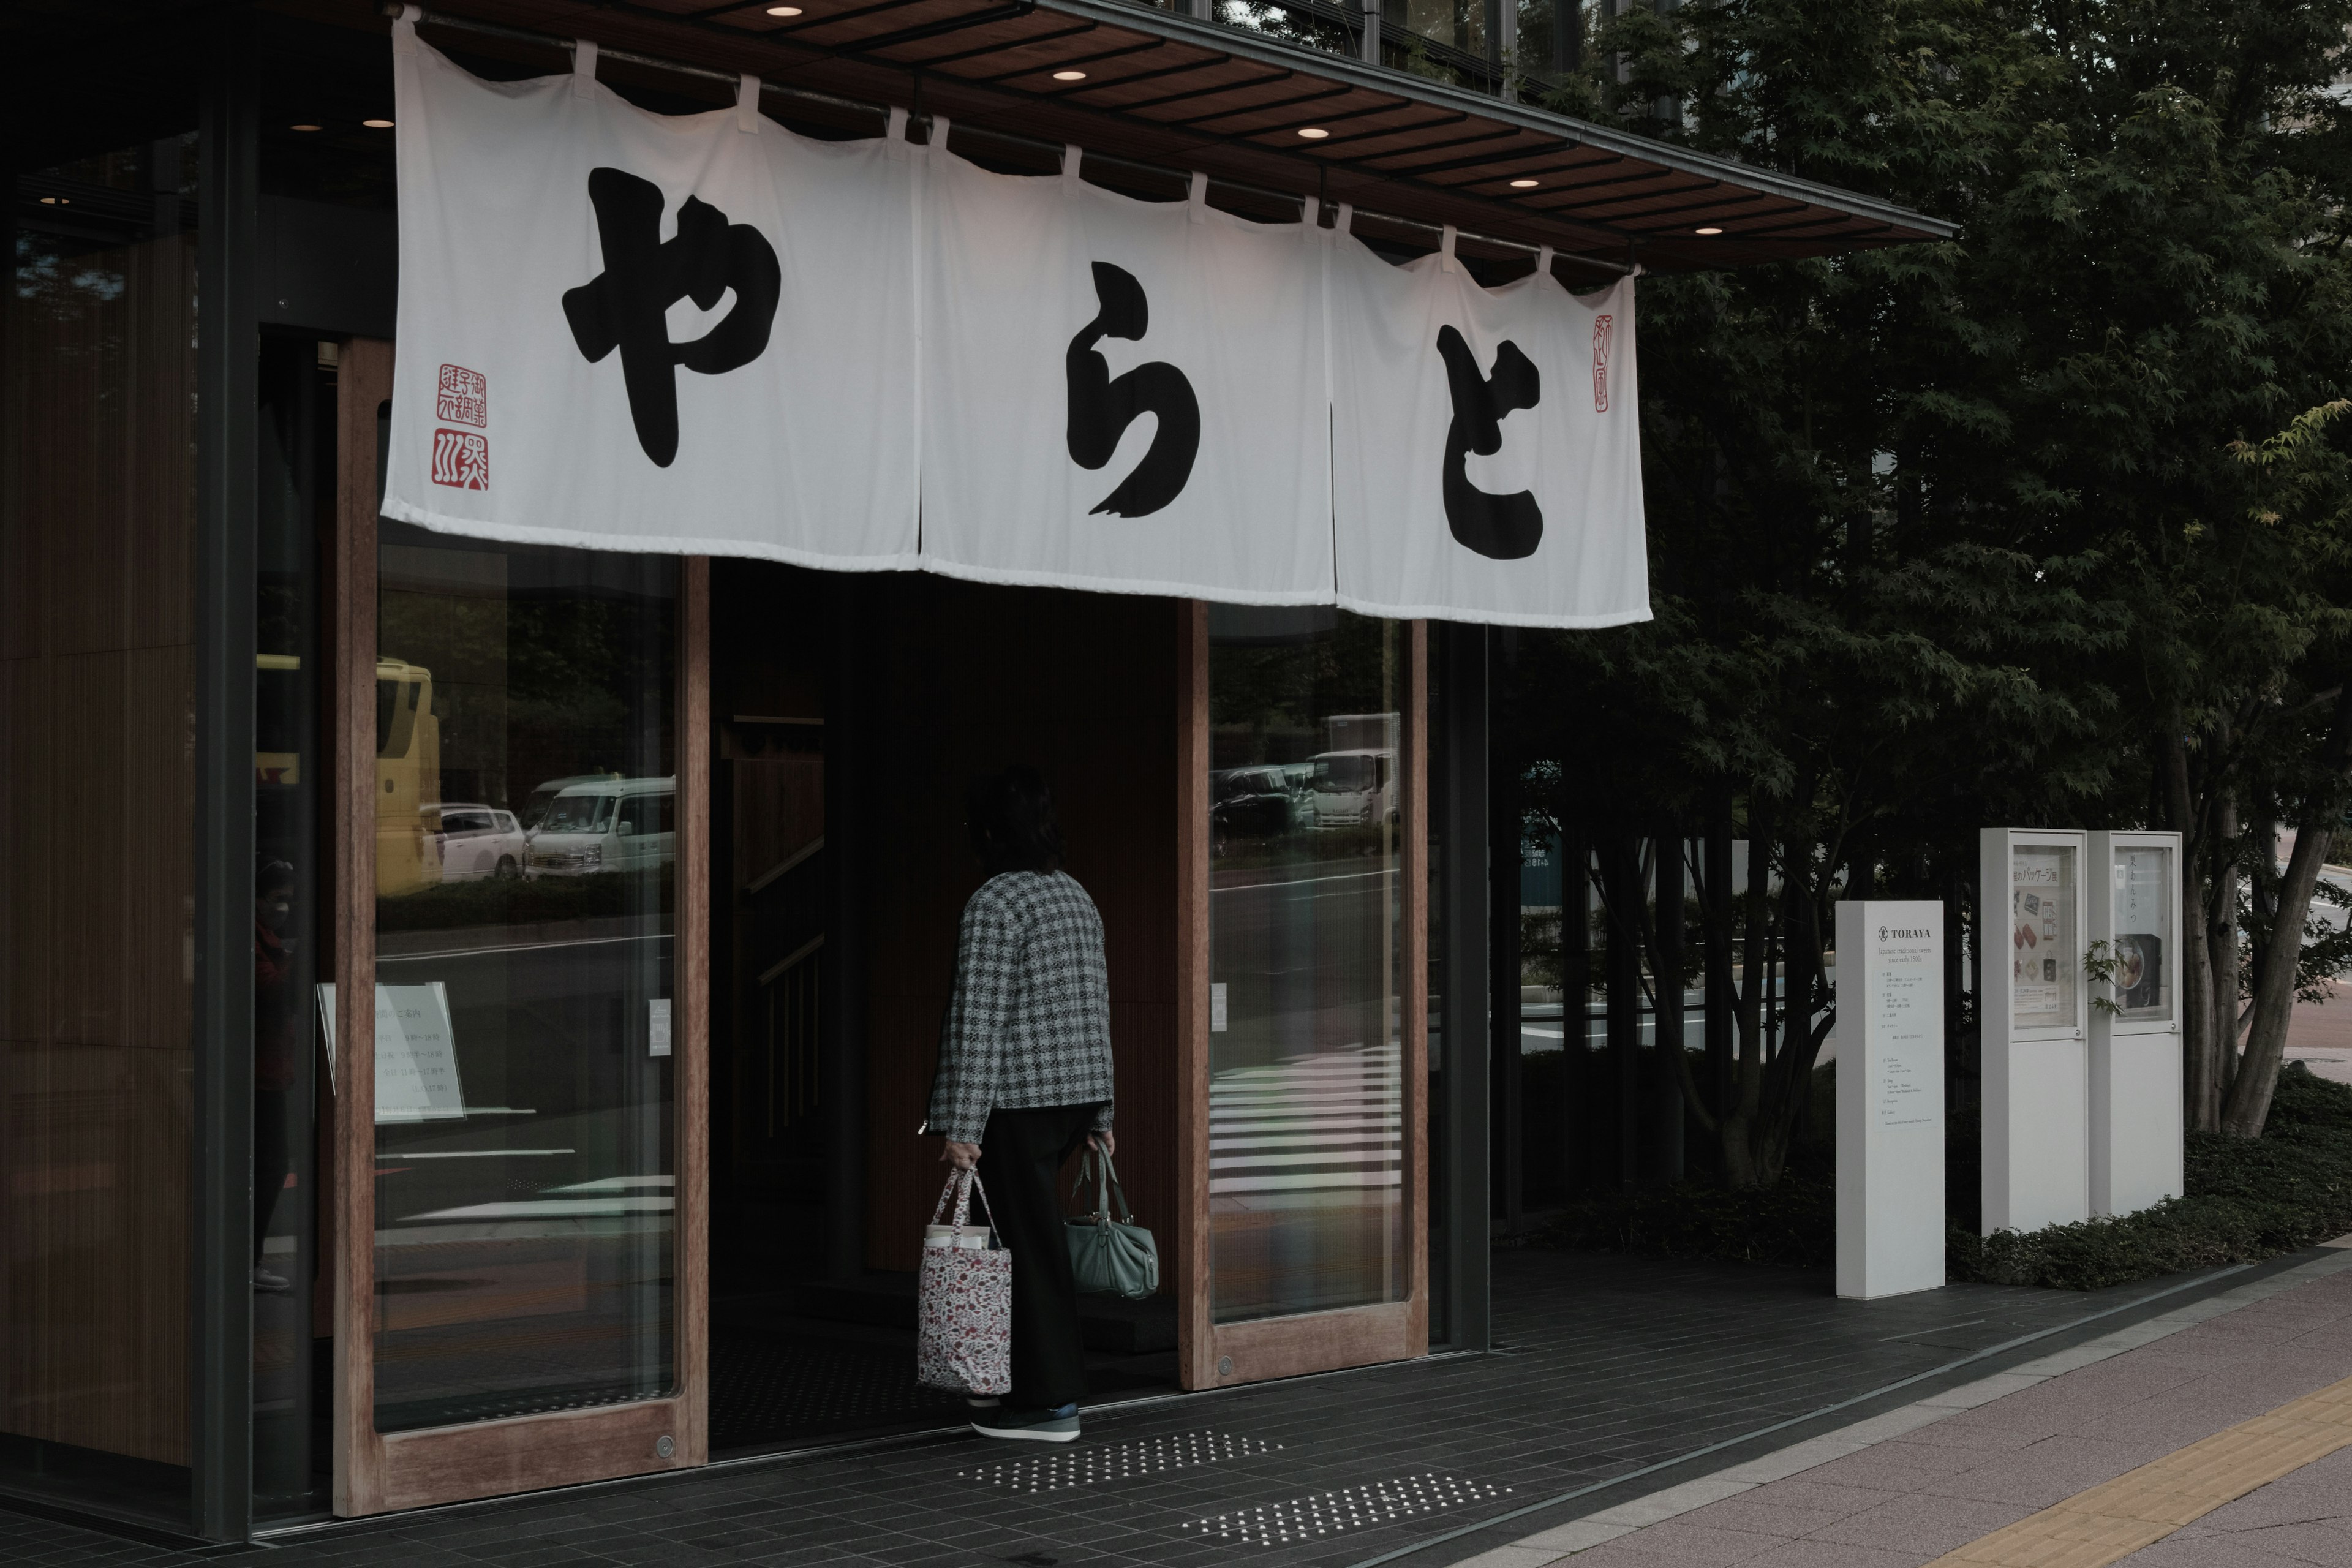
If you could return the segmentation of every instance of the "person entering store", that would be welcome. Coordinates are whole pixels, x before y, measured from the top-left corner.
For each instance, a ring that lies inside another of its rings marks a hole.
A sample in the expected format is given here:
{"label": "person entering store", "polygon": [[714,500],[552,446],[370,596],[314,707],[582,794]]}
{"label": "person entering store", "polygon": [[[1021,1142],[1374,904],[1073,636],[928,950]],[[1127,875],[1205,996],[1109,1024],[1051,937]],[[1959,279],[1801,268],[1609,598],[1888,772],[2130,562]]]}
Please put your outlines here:
{"label": "person entering store", "polygon": [[946,1140],[940,1158],[959,1169],[975,1169],[986,1152],[991,1217],[1013,1260],[1010,1392],[1001,1401],[974,1398],[973,1429],[987,1437],[1069,1443],[1080,1434],[1076,1401],[1086,1390],[1076,1285],[1056,1187],[1059,1169],[1083,1143],[1110,1157],[1115,1152],[1108,979],[1101,919],[1089,895],[1061,867],[1064,847],[1050,790],[1035,770],[1016,766],[978,782],[967,795],[967,826],[988,879],[967,903],[961,919],[955,974],[925,1131]]}

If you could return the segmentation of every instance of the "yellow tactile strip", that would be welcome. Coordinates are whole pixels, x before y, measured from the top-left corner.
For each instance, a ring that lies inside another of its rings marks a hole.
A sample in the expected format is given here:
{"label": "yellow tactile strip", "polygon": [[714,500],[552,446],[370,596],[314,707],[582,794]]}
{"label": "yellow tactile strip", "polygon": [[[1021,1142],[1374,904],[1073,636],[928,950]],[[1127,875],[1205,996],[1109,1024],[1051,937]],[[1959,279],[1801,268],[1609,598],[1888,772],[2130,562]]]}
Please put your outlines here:
{"label": "yellow tactile strip", "polygon": [[2352,1444],[2352,1377],[2230,1427],[1951,1552],[1927,1566],[1972,1565],[1977,1568],[2104,1568],[2229,1502]]}

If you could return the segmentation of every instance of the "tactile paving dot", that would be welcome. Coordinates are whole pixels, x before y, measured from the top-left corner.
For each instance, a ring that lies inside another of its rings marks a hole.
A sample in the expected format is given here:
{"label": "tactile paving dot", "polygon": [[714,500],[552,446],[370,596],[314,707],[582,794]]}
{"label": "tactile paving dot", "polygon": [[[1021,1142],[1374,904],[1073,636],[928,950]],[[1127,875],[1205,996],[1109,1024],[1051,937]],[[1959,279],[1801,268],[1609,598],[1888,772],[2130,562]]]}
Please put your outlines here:
{"label": "tactile paving dot", "polygon": [[1264,1547],[1309,1540],[1502,1497],[1512,1489],[1432,1472],[1246,1508],[1185,1523],[1181,1530]]}
{"label": "tactile paving dot", "polygon": [[1026,1492],[1042,1492],[1144,1477],[1160,1472],[1209,1465],[1277,1450],[1282,1446],[1227,1433],[1202,1431],[1135,1440],[1117,1447],[1053,1455],[957,1471],[957,1479]]}

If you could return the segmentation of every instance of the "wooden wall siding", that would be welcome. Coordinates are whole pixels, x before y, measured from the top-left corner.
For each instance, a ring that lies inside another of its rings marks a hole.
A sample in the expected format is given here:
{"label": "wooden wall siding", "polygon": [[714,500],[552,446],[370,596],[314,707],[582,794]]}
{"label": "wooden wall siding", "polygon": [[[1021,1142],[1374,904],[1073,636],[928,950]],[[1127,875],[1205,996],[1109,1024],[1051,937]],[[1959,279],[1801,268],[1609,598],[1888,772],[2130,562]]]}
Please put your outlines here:
{"label": "wooden wall siding", "polygon": [[[671,1425],[653,1436],[673,1436],[676,1465],[698,1465],[707,1461],[709,1424],[709,1139],[711,720],[709,699],[710,560],[699,555],[681,562],[675,771],[677,789],[674,976],[675,1239],[673,1322],[676,1401]],[[629,1432],[612,1433],[605,1454],[626,1455]],[[641,1447],[646,1459],[659,1461],[651,1441]]]}
{"label": "wooden wall siding", "polygon": [[1425,1355],[1429,1340],[1430,1226],[1428,1014],[1429,1010],[1429,787],[1430,770],[1428,622],[1415,619],[1409,626],[1403,769],[1404,804],[1403,882],[1405,889],[1403,1004],[1404,1031],[1403,1076],[1407,1144],[1407,1308],[1403,1355]]}
{"label": "wooden wall siding", "polygon": [[374,904],[376,589],[378,411],[391,393],[394,353],[390,342],[355,338],[343,346],[338,371],[337,521],[331,572],[332,606],[325,640],[337,700],[329,729],[333,784],[327,803],[335,902],[331,907],[338,1062],[331,1115],[332,1134],[320,1242],[331,1272],[335,1331],[331,1426],[332,1511],[344,1517],[381,1512],[387,1507],[383,1439],[374,1432],[376,1303],[374,1268]]}
{"label": "wooden wall siding", "polygon": [[1208,897],[1210,875],[1210,669],[1206,602],[1190,600],[1180,605],[1177,703],[1173,715],[1177,743],[1177,809],[1179,944],[1178,1068],[1179,1226],[1161,1249],[1179,1300],[1179,1385],[1188,1390],[1216,1386],[1218,1352],[1212,1314],[1210,1174],[1209,991],[1211,963]]}
{"label": "wooden wall siding", "polygon": [[866,631],[871,685],[868,837],[868,1268],[908,1271],[916,1266],[920,1229],[944,1180],[935,1142],[915,1135],[925,1116],[962,905],[982,880],[962,822],[961,794],[970,779],[1016,762],[1036,765],[1055,789],[1069,849],[1068,867],[1104,915],[1109,971],[1122,1184],[1145,1224],[1164,1229],[1176,1222],[1177,803],[1177,627],[1171,602],[1041,589],[991,587],[912,574],[873,583],[876,613]]}
{"label": "wooden wall siding", "polygon": [[6,299],[5,384],[0,384],[0,1430],[167,1463],[185,1464],[193,830],[194,242],[177,237],[86,257]]}

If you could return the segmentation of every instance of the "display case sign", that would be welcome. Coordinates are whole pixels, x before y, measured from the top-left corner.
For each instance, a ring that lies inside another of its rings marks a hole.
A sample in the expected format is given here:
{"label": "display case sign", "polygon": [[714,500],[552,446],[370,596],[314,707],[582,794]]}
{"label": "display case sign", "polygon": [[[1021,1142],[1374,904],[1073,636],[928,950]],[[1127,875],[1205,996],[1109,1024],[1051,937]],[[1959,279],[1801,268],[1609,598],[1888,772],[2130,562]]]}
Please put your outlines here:
{"label": "display case sign", "polygon": [[[375,1121],[381,1124],[462,1119],[466,1113],[446,986],[438,981],[422,985],[376,986],[375,1055]],[[335,984],[326,982],[316,986],[331,1088],[336,1078]]]}
{"label": "display case sign", "polygon": [[2020,1029],[2071,1028],[2077,1025],[2078,933],[2075,928],[2076,886],[2075,849],[2071,847],[2017,845],[2011,848],[2013,987],[2011,1004],[2011,1026]]}
{"label": "display case sign", "polygon": [[2173,1004],[2166,984],[2168,949],[2173,938],[2173,905],[2168,894],[2171,849],[2168,847],[2117,847],[2113,853],[2113,947],[2115,1002],[2124,1018],[2137,1022],[2169,1021]]}

